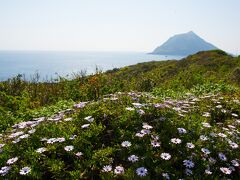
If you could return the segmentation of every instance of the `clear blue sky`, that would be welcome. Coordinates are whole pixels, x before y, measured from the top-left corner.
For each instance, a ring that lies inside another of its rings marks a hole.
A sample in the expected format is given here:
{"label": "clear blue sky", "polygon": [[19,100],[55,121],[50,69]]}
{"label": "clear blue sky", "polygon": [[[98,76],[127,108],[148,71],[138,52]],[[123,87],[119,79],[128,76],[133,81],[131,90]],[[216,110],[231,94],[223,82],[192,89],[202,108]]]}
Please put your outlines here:
{"label": "clear blue sky", "polygon": [[207,41],[212,43],[218,47],[229,52],[240,52],[240,0],[140,0],[0,0],[0,50],[74,50],[115,51],[142,51],[147,52],[152,50],[164,42],[172,35],[187,32],[192,30]]}

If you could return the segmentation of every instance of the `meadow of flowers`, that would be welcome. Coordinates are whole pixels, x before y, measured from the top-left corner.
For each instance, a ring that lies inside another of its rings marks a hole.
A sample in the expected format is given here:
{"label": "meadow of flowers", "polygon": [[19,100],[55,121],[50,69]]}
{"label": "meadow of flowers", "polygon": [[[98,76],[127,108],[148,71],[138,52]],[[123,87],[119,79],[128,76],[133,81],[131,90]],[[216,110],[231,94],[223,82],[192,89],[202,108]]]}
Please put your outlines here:
{"label": "meadow of flowers", "polygon": [[177,99],[155,96],[149,93],[133,92],[126,93],[118,92],[118,93],[106,95],[98,100],[72,104],[72,108],[66,108],[49,116],[37,117],[29,121],[22,121],[3,132],[0,136],[0,179],[91,179],[165,179],[240,179],[240,153],[239,149],[240,135],[240,100],[238,96],[220,93],[195,95],[187,93],[182,97]]}

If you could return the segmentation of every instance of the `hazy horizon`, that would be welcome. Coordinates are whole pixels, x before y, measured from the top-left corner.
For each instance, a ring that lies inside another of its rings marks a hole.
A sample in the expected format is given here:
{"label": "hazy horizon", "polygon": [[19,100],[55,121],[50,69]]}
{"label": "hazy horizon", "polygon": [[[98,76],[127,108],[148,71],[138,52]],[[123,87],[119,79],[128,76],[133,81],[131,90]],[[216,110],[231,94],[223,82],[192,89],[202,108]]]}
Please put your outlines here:
{"label": "hazy horizon", "polygon": [[231,53],[240,53],[240,37],[238,34],[240,31],[240,24],[238,22],[240,18],[240,14],[238,10],[240,6],[240,1],[236,0],[224,1],[226,0],[214,0],[210,1],[204,0],[199,2],[188,0],[181,1],[173,0],[168,1],[156,0],[152,0],[146,1],[142,0],[124,0],[120,1],[104,0],[100,1],[94,0],[89,1],[83,0],[73,0],[69,1],[63,0],[53,0],[49,1],[45,0],[40,1],[24,0],[20,1],[14,0],[6,1],[0,0],[0,51],[7,51],[11,50],[16,51],[22,50],[27,51],[110,51],[146,52],[150,52],[158,46],[165,42],[168,38],[174,35],[193,31],[205,40],[213,44],[221,49]]}

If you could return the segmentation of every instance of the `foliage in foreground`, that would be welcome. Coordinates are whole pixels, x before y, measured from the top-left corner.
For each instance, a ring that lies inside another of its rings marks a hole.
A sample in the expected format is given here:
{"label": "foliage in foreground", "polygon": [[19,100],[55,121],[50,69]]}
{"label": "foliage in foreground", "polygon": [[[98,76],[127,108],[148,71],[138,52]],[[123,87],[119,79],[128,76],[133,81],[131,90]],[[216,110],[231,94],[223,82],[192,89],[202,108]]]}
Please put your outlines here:
{"label": "foliage in foreground", "polygon": [[212,179],[217,178],[236,179],[240,176],[239,165],[240,153],[239,149],[240,129],[240,103],[238,95],[206,94],[199,96],[194,96],[188,93],[181,99],[175,100],[168,98],[155,97],[149,94],[132,92],[130,93],[118,93],[107,96],[97,101],[79,103],[70,109],[65,109],[52,116],[38,117],[30,121],[15,124],[12,129],[3,133],[1,137],[0,174],[9,179],[22,179],[26,178],[43,179],[79,179],[94,178],[111,179],[115,178],[136,179],[153,179],[157,177],[169,179],[183,178]]}
{"label": "foliage in foreground", "polygon": [[[4,82],[0,82],[0,145],[0,178],[13,179],[119,179],[153,179],[157,177],[168,179],[186,178],[207,179],[237,179],[240,175],[239,156],[240,104],[239,100],[240,94],[239,88],[240,84],[240,57],[232,57],[222,51],[218,51],[201,52],[179,61],[168,61],[143,63],[102,73],[98,72],[93,75],[87,76],[83,73],[71,80],[61,77],[49,82],[38,82],[38,76],[30,82],[25,81],[21,75]],[[133,93],[143,91],[152,93]],[[120,91],[129,93],[116,93]],[[82,102],[77,104],[73,102]]]}

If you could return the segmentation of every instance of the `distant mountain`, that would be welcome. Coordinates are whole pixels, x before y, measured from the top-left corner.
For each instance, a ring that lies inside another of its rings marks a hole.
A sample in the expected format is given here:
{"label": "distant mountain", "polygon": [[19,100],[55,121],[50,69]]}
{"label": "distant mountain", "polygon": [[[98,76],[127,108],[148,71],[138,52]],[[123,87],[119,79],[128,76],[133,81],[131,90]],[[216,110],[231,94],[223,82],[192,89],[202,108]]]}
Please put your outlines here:
{"label": "distant mountain", "polygon": [[176,35],[170,38],[163,44],[155,49],[152,53],[152,54],[171,55],[186,55],[195,54],[196,52],[210,50],[218,49],[217,47],[207,42],[193,32],[191,30],[190,32]]}

